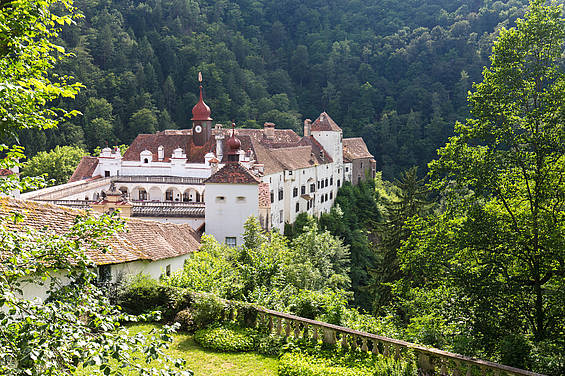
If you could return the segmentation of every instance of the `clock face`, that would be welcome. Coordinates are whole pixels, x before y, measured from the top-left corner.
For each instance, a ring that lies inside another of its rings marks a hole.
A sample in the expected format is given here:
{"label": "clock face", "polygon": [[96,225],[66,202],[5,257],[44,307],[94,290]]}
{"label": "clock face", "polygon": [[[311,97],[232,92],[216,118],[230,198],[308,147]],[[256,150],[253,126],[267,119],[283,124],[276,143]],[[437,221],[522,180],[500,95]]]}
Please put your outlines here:
{"label": "clock face", "polygon": [[200,133],[202,131],[202,127],[200,125],[196,125],[194,129],[195,129],[195,132]]}

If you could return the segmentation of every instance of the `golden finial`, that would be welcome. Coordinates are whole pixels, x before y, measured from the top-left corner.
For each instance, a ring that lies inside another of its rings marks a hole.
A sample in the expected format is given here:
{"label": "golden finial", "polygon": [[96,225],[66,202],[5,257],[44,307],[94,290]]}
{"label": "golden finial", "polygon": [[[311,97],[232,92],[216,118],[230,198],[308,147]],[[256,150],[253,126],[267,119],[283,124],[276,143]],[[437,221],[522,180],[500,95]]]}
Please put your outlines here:
{"label": "golden finial", "polygon": [[201,84],[202,82],[202,74],[200,71],[198,74],[198,80]]}

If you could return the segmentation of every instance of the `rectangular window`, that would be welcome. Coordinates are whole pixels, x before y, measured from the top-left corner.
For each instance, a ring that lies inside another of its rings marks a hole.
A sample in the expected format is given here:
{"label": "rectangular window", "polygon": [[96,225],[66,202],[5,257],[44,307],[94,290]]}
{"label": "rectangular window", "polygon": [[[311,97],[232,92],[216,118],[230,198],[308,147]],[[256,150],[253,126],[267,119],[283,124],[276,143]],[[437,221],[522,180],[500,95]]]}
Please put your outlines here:
{"label": "rectangular window", "polygon": [[274,192],[272,191],[270,191],[270,199],[271,203],[274,203]]}
{"label": "rectangular window", "polygon": [[330,200],[333,199],[333,191],[331,191],[330,194]]}
{"label": "rectangular window", "polygon": [[283,200],[283,198],[284,194],[282,189],[279,189],[278,193],[278,197],[279,201],[282,200]]}
{"label": "rectangular window", "polygon": [[298,213],[300,209],[300,206],[298,202],[297,201],[295,211]]}
{"label": "rectangular window", "polygon": [[317,188],[320,189],[320,181],[317,181]]}
{"label": "rectangular window", "polygon": [[170,276],[171,274],[171,266],[170,264],[166,266],[166,276]]}
{"label": "rectangular window", "polygon": [[346,167],[345,170],[345,172],[349,172],[349,167]]}
{"label": "rectangular window", "polygon": [[225,240],[225,244],[230,247],[236,247],[237,243],[237,238],[235,237],[226,237]]}
{"label": "rectangular window", "polygon": [[104,171],[105,177],[110,177],[110,171]]}
{"label": "rectangular window", "polygon": [[291,170],[289,170],[288,175],[292,175],[293,173],[293,171]]}
{"label": "rectangular window", "polygon": [[101,283],[110,283],[112,278],[111,271],[111,265],[102,265],[98,267],[98,282]]}
{"label": "rectangular window", "polygon": [[301,187],[301,193],[302,195],[306,194],[306,187],[307,186],[303,185]]}
{"label": "rectangular window", "polygon": [[279,219],[280,223],[283,223],[284,219],[284,217],[283,210],[280,210],[279,213]]}
{"label": "rectangular window", "polygon": [[297,197],[298,195],[298,189],[299,188],[295,187],[293,189],[293,197]]}
{"label": "rectangular window", "polygon": [[310,193],[311,193],[315,192],[316,186],[313,182],[310,186]]}
{"label": "rectangular window", "polygon": [[331,176],[330,179],[330,185],[333,185],[333,176]]}
{"label": "rectangular window", "polygon": [[341,184],[341,182],[339,178],[337,182],[337,187],[339,188]]}

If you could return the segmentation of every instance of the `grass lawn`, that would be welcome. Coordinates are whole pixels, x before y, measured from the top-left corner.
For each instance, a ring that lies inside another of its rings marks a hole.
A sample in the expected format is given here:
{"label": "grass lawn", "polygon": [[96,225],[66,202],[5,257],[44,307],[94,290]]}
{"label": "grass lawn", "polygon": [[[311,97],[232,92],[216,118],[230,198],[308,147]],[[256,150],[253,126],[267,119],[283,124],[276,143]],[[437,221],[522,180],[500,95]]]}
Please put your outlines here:
{"label": "grass lawn", "polygon": [[[187,368],[191,369],[195,374],[195,376],[218,376],[222,375],[233,376],[242,376],[246,375],[261,376],[277,376],[278,359],[273,357],[269,357],[255,353],[224,353],[208,350],[201,347],[193,340],[192,336],[184,333],[177,333],[173,342],[167,352],[172,358],[184,358],[187,362]],[[132,334],[140,332],[148,332],[157,326],[153,324],[131,325],[129,329]],[[80,375],[89,375],[88,368],[78,373]]]}

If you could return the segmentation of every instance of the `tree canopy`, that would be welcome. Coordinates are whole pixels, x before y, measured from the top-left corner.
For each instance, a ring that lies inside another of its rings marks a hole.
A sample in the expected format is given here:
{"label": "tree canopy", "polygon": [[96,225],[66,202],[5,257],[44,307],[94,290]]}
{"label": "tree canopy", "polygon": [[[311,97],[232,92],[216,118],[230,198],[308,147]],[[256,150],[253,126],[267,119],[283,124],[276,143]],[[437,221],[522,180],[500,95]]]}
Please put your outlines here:
{"label": "tree canopy", "polygon": [[[484,69],[482,82],[475,85],[469,97],[472,117],[465,124],[457,123],[454,135],[447,145],[439,150],[439,159],[431,163],[432,186],[441,192],[440,210],[428,217],[416,217],[411,223],[411,235],[401,252],[402,269],[412,277],[403,281],[416,289],[441,289],[456,300],[466,302],[465,309],[444,314],[448,321],[465,318],[465,326],[472,334],[475,347],[497,353],[507,363],[524,367],[530,363],[527,341],[532,340],[537,348],[551,342],[562,348],[565,318],[564,294],[565,288],[565,122],[564,114],[565,78],[561,65],[565,35],[565,25],[561,8],[555,5],[545,6],[542,0],[533,0],[524,18],[517,21],[516,28],[502,29],[493,49],[490,66]],[[517,351],[512,351],[509,343],[514,343]]]}

